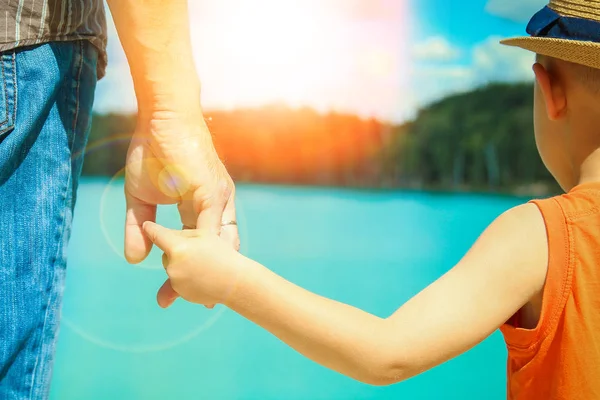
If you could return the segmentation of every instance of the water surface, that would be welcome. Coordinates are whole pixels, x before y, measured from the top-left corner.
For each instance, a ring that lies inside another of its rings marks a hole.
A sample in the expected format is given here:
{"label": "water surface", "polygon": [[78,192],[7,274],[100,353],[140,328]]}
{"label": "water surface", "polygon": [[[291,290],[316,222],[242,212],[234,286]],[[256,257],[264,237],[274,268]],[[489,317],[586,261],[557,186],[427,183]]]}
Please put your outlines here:
{"label": "water surface", "polygon": [[[212,311],[180,301],[166,311],[155,305],[155,294],[165,277],[160,261],[160,251],[153,250],[148,260],[138,266],[128,265],[122,255],[124,205],[122,181],[83,179],[80,188],[70,248],[69,271],[52,391],[52,400],[160,399],[506,399],[505,348],[499,332],[469,352],[411,380],[389,387],[373,387],[356,382],[309,361],[263,330],[222,306]],[[486,226],[500,213],[524,200],[515,198],[474,195],[433,194],[414,192],[375,192],[311,188],[295,188],[240,185],[238,189],[238,210],[242,236],[242,252],[296,283],[319,294],[347,303],[383,317],[387,316],[456,263]],[[159,223],[175,228],[180,226],[176,209],[172,207],[159,210]]]}

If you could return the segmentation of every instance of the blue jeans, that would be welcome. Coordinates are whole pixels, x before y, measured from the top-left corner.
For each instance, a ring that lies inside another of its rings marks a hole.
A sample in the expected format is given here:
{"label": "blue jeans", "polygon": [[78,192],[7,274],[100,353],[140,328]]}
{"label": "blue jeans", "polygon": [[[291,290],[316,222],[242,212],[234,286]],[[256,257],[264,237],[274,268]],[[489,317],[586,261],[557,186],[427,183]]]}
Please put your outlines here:
{"label": "blue jeans", "polygon": [[97,50],[85,40],[59,43],[52,43],[0,53],[0,399],[44,399],[48,396],[65,279],[66,253],[77,189],[89,129],[96,79]]}

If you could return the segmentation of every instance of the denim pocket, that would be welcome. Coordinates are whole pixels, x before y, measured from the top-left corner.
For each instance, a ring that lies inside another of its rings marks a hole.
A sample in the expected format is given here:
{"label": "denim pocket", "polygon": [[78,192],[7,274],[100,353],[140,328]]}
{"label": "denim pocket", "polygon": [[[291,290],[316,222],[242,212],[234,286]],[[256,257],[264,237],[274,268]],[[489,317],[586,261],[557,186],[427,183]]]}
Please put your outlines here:
{"label": "denim pocket", "polygon": [[14,127],[16,116],[16,101],[17,95],[16,72],[16,56],[14,51],[8,51],[10,52],[0,53],[0,139],[2,139],[5,134],[14,129]]}

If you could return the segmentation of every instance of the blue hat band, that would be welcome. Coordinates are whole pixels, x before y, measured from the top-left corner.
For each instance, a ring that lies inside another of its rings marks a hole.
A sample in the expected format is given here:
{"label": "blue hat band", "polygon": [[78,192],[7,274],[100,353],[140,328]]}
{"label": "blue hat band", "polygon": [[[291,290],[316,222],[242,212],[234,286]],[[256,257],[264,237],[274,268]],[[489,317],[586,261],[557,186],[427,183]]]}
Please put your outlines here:
{"label": "blue hat band", "polygon": [[546,6],[532,17],[527,27],[527,33],[534,37],[542,37],[580,41],[586,41],[600,43],[600,22],[581,18],[565,16],[559,14],[548,6]]}

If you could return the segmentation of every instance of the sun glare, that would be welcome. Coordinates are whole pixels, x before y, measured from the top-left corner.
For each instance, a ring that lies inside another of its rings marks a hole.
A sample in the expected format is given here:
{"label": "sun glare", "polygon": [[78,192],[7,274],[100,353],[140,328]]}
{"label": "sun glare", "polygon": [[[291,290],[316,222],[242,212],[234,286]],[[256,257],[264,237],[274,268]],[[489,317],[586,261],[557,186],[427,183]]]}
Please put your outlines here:
{"label": "sun glare", "polygon": [[[219,109],[262,105],[267,103],[282,102],[291,106],[307,105],[323,111],[331,109],[371,114],[389,111],[397,96],[385,92],[398,89],[405,69],[402,61],[403,30],[401,26],[403,6],[384,6],[391,2],[381,1],[366,2],[359,0],[257,0],[253,1],[235,0],[189,2],[195,55],[203,84],[203,101],[211,108]],[[374,103],[361,106],[366,100]]]}

